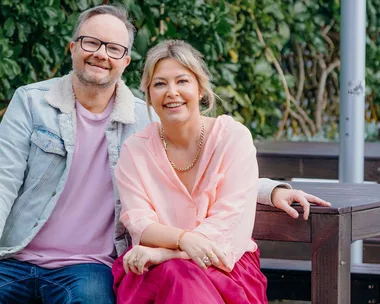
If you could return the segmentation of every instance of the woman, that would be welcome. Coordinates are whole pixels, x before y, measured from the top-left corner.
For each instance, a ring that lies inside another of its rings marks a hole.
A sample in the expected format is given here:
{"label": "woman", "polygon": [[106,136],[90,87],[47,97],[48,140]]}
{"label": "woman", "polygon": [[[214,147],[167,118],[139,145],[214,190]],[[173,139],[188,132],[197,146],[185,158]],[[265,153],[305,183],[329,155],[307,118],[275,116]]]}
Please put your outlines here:
{"label": "woman", "polygon": [[115,172],[122,205],[121,220],[130,233],[134,247],[117,259],[113,267],[115,282],[114,287],[119,303],[266,303],[266,277],[260,272],[259,251],[256,244],[251,238],[255,215],[258,186],[258,171],[255,148],[249,130],[226,115],[216,118],[204,117],[200,110],[200,104],[206,104],[211,110],[215,99],[210,83],[208,71],[200,53],[183,41],[163,41],[148,52],[140,89],[146,93],[148,105],[152,106],[160,119],[160,123],[152,123],[143,131],[129,138],[123,146],[119,162]]}

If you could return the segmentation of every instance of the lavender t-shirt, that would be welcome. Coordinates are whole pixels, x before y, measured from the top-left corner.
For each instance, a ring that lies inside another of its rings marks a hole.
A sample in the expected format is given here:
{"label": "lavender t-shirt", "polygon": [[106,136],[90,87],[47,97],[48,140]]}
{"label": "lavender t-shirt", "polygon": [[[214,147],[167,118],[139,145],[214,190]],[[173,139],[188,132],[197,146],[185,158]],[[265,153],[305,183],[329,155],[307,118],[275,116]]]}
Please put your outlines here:
{"label": "lavender t-shirt", "polygon": [[76,102],[77,112],[77,119],[76,142],[72,165],[66,185],[51,216],[36,236],[28,246],[14,257],[21,261],[26,261],[47,268],[54,268],[81,263],[103,263],[111,267],[113,261],[114,245],[113,241],[114,225],[114,207],[113,186],[111,176],[105,132],[106,125],[114,103],[113,97],[102,114],[95,114],[88,111],[78,102]]}

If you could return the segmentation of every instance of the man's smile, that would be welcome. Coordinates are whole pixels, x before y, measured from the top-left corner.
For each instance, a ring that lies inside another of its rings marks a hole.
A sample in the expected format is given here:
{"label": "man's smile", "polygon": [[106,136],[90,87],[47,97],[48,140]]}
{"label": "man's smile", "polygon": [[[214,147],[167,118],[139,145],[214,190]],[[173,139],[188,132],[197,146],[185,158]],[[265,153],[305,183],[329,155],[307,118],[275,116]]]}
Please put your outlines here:
{"label": "man's smile", "polygon": [[86,61],[88,62],[85,62],[91,66],[97,67],[105,70],[110,70],[110,67],[107,67],[100,64],[90,62]]}

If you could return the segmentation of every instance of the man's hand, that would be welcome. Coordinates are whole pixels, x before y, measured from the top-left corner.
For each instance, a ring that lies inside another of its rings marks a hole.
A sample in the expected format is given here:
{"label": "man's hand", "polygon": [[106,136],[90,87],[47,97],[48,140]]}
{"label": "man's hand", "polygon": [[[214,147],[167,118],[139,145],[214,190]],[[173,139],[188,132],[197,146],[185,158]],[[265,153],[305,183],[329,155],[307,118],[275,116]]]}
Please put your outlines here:
{"label": "man's hand", "polygon": [[328,207],[332,204],[315,196],[304,192],[300,190],[291,189],[287,189],[279,187],[276,187],[272,193],[272,202],[274,206],[284,211],[292,217],[294,218],[298,218],[299,214],[295,209],[290,206],[293,202],[298,202],[303,208],[304,214],[303,216],[306,221],[309,217],[310,209],[310,203],[317,204],[315,205]]}

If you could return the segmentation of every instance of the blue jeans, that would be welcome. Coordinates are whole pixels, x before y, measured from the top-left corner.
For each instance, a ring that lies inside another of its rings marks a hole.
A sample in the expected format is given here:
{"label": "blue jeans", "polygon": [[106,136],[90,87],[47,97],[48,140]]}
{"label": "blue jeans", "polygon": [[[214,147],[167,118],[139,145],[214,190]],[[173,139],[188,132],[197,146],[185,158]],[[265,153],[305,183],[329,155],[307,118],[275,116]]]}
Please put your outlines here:
{"label": "blue jeans", "polygon": [[41,303],[54,304],[58,303],[67,304],[79,303],[88,304],[94,303],[101,304],[115,303],[115,298],[113,290],[113,278],[110,268],[102,264],[80,264],[53,269],[47,269],[25,262],[18,261],[14,259],[8,259],[0,261],[0,304],[17,303]]}

